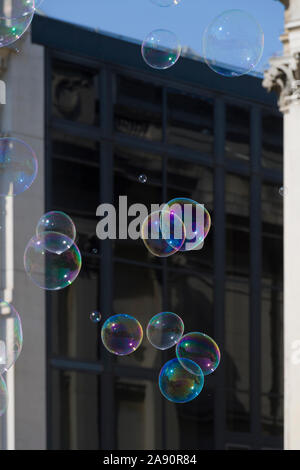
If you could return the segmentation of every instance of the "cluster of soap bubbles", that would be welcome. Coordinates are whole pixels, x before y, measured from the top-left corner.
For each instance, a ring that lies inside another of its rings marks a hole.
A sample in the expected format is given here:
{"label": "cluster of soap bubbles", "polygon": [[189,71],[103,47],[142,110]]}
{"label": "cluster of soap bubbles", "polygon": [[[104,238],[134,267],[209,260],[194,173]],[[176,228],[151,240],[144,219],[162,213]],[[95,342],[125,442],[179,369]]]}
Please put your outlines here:
{"label": "cluster of soap bubbles", "polygon": [[[264,33],[259,23],[248,12],[237,9],[225,11],[212,20],[205,30],[203,37],[203,57],[206,63],[214,72],[227,77],[236,77],[252,72],[260,60],[262,56],[264,45]],[[155,69],[163,70],[172,67],[178,60],[181,54],[181,44],[177,37],[173,32],[163,29],[156,29],[147,34],[142,44],[142,56],[147,65]],[[151,0],[151,2],[160,7],[169,7],[180,4],[180,0]]]}
{"label": "cluster of soap bubbles", "polygon": [[141,228],[141,237],[148,251],[155,256],[160,257],[168,257],[179,251],[184,252],[202,248],[205,239],[211,227],[211,218],[207,209],[201,204],[189,198],[176,198],[163,205],[162,209],[151,213],[145,219]]}
{"label": "cluster of soap bubbles", "polygon": [[81,253],[75,242],[76,230],[74,223],[70,217],[63,212],[57,211],[51,211],[42,216],[39,221],[36,228],[36,234],[31,238],[26,247],[24,255],[24,264],[25,270],[29,277],[38,287],[48,290],[60,290],[72,284],[77,277],[80,271],[82,263]]}
{"label": "cluster of soap bubbles", "polygon": [[4,47],[9,46],[18,40],[26,32],[32,21],[35,12],[44,0],[2,0],[0,3],[0,47]]}
{"label": "cluster of soap bubbles", "polygon": [[7,137],[3,138],[0,138],[0,196],[15,196],[24,192],[31,186],[37,176],[38,168],[38,164],[36,156],[32,148],[20,139]]}
{"label": "cluster of soap bubbles", "polygon": [[[176,346],[176,357],[165,364],[160,371],[158,380],[161,393],[170,401],[177,403],[185,403],[191,401],[199,395],[204,385],[204,376],[213,373],[220,363],[220,351],[213,339],[203,333],[194,332],[184,335],[184,323],[178,315],[172,312],[161,312],[151,318],[147,326],[146,333],[148,340],[153,347],[160,350],[166,350]],[[120,356],[130,355],[136,351],[143,341],[143,329],[139,321],[131,315],[123,314],[116,314],[106,320],[101,329],[101,338],[104,346],[110,353]]]}
{"label": "cluster of soap bubbles", "polygon": [[8,396],[7,387],[3,375],[9,368],[11,368],[18,358],[21,352],[23,343],[23,337],[21,320],[19,315],[13,306],[4,300],[0,300],[0,417],[4,414],[7,408],[8,402]]}

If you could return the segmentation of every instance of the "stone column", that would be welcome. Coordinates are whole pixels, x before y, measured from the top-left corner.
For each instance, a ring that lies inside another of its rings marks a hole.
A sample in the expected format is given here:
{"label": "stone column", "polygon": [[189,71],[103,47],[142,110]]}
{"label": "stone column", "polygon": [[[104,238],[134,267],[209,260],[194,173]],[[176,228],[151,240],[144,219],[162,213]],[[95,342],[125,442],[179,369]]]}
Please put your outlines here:
{"label": "stone column", "polygon": [[299,249],[300,235],[300,0],[280,0],[285,6],[285,31],[281,37],[284,48],[283,57],[275,57],[270,60],[270,69],[266,71],[263,86],[270,91],[275,91],[278,96],[278,105],[284,116],[284,270],[284,448],[290,450],[300,450],[300,444],[300,253]]}

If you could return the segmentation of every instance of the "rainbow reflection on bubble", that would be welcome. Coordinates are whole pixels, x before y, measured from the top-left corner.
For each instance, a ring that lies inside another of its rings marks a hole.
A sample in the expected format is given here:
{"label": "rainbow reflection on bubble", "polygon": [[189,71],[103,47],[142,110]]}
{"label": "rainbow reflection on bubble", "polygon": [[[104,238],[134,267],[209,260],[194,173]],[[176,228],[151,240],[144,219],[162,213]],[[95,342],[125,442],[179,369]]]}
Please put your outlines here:
{"label": "rainbow reflection on bubble", "polygon": [[[156,211],[147,216],[142,225],[141,232],[141,236],[146,247],[152,255],[159,257],[168,257],[180,250],[185,240],[185,233],[186,235],[185,227],[180,218],[173,214],[161,211]],[[163,233],[161,227],[165,228]]]}
{"label": "rainbow reflection on bubble", "polygon": [[166,214],[168,213],[176,215],[184,224],[185,228],[185,241],[179,249],[181,251],[187,251],[199,249],[203,246],[203,243],[211,227],[211,218],[207,209],[201,204],[189,198],[174,198],[163,206],[162,211],[165,215],[161,225],[162,234],[165,235],[165,220],[167,220]]}
{"label": "rainbow reflection on bubble", "polygon": [[31,147],[21,140],[13,138],[0,138],[0,196],[14,196],[24,192],[31,186],[37,176],[38,164],[36,156]]}
{"label": "rainbow reflection on bubble", "polygon": [[35,4],[34,0],[3,0],[0,4],[0,47],[6,47],[18,40],[25,32],[31,24],[35,10]]}
{"label": "rainbow reflection on bubble", "polygon": [[[204,382],[204,376],[200,368],[195,364],[190,364],[193,362],[188,359],[182,360],[186,367],[183,367],[177,358],[175,358],[167,362],[162,368],[159,375],[159,387],[161,392],[169,401],[177,403],[185,403],[194,399],[199,395],[203,388]],[[197,368],[197,375],[192,373],[187,370],[188,367],[192,367]]]}
{"label": "rainbow reflection on bubble", "polygon": [[93,311],[90,315],[90,320],[94,323],[100,323],[102,317],[100,312],[96,311]]}
{"label": "rainbow reflection on bubble", "polygon": [[103,344],[108,351],[118,356],[128,355],[137,350],[141,343],[143,338],[143,330],[141,324],[132,316],[125,314],[119,314],[112,316],[106,320],[102,327],[101,336]]}
{"label": "rainbow reflection on bubble", "polygon": [[149,342],[156,348],[161,350],[165,350],[170,348],[178,342],[182,336],[184,331],[184,324],[181,318],[176,314],[172,312],[162,312],[152,317],[148,324],[146,332]]}
{"label": "rainbow reflection on bubble", "polygon": [[63,212],[59,211],[52,211],[43,215],[38,222],[36,229],[36,234],[38,237],[42,234],[48,232],[54,232],[63,236],[67,237],[65,241],[61,236],[61,244],[62,252],[69,248],[69,244],[67,242],[67,238],[74,242],[76,237],[76,231],[75,224],[69,216]]}
{"label": "rainbow reflection on bubble", "polygon": [[[176,349],[176,355],[183,367],[187,368],[187,370],[195,374],[198,374],[198,368],[200,368],[204,375],[208,375],[215,371],[220,362],[220,351],[218,346],[213,339],[204,333],[196,332],[192,332],[183,336],[177,344]],[[186,363],[186,359],[190,359],[190,363]]]}
{"label": "rainbow reflection on bubble", "polygon": [[[25,271],[33,282],[40,288],[48,290],[57,290],[62,289],[72,284],[77,277],[81,269],[82,261],[80,252],[76,244],[66,236],[52,232],[47,232],[40,235],[39,237],[35,236],[30,240],[25,250],[24,257],[24,263]],[[70,247],[66,250],[64,245],[62,246],[63,241]]]}
{"label": "rainbow reflection on bubble", "polygon": [[10,304],[3,300],[0,300],[0,375],[7,371],[15,362],[21,353],[23,342],[22,323],[19,315],[15,308]]}
{"label": "rainbow reflection on bubble", "polygon": [[144,61],[152,68],[162,70],[172,67],[179,59],[181,52],[181,46],[177,37],[173,32],[162,29],[157,29],[148,34],[143,41],[141,50]]}
{"label": "rainbow reflection on bubble", "polygon": [[0,416],[1,416],[6,412],[8,404],[8,392],[6,383],[2,375],[0,375]]}

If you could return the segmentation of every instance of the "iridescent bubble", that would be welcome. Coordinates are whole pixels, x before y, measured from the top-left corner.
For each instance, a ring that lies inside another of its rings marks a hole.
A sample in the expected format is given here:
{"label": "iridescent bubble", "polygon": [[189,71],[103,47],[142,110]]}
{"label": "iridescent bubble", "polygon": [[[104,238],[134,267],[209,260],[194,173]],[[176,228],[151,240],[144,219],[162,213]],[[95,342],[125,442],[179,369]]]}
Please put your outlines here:
{"label": "iridescent bubble", "polygon": [[19,314],[12,305],[3,300],[0,300],[0,376],[13,365],[21,353],[23,342],[23,337],[21,320]]}
{"label": "iridescent bubble", "polygon": [[63,212],[59,211],[52,211],[43,215],[40,219],[37,225],[36,230],[36,234],[38,237],[42,234],[48,232],[55,232],[62,235],[60,244],[63,252],[64,251],[69,248],[68,239],[74,242],[76,237],[76,231],[75,224],[69,216]]}
{"label": "iridescent bubble", "polygon": [[181,318],[177,314],[170,312],[162,312],[152,317],[148,324],[146,332],[148,340],[154,347],[161,350],[165,350],[170,348],[178,342],[182,336],[184,331],[184,324]]}
{"label": "iridescent bubble", "polygon": [[139,175],[139,179],[138,177],[140,183],[145,184],[147,181],[147,176],[143,174]]}
{"label": "iridescent bubble", "polygon": [[149,33],[144,40],[142,44],[142,54],[143,58],[148,65],[153,68],[158,69],[167,69],[174,65],[178,60],[180,56],[181,52],[181,46],[179,41],[177,37],[174,33],[167,30],[162,29],[158,29]]}
{"label": "iridescent bubble", "polygon": [[6,412],[8,405],[8,394],[6,382],[2,376],[0,376],[0,416],[1,416]]}
{"label": "iridescent bubble", "polygon": [[101,336],[103,344],[108,351],[118,356],[128,355],[134,352],[141,344],[143,337],[143,330],[141,324],[132,316],[125,314],[117,314],[107,319],[102,327]]}
{"label": "iridescent bubble", "polygon": [[188,251],[198,249],[200,249],[211,227],[211,218],[209,213],[205,206],[189,198],[175,198],[168,202],[163,208],[163,212],[166,216],[162,220],[162,232],[164,236],[166,229],[165,221],[167,221],[167,213],[176,215],[184,224],[185,228],[185,241],[179,249],[181,251]]}
{"label": "iridescent bubble", "polygon": [[[155,211],[146,217],[142,225],[141,232],[141,236],[146,247],[152,255],[159,257],[168,257],[179,251],[184,243],[186,234],[184,225],[179,217],[175,214],[159,211]],[[162,233],[161,227],[164,226],[164,233]]]}
{"label": "iridescent bubble", "polygon": [[[220,351],[218,346],[213,339],[204,333],[196,332],[192,332],[183,336],[177,344],[176,349],[176,354],[178,359],[184,368],[185,367],[190,372],[196,374],[199,372],[197,367],[201,368],[204,375],[208,375],[215,371],[220,362]],[[184,361],[188,359],[192,362],[189,364]]]}
{"label": "iridescent bubble", "polygon": [[[159,376],[159,387],[161,392],[169,401],[177,403],[185,403],[190,401],[197,397],[203,389],[204,381],[204,377],[200,367],[193,363],[188,359],[181,360],[185,366],[184,368],[177,358],[169,361],[162,367]],[[197,368],[197,375],[188,371],[189,367]]]}
{"label": "iridescent bubble", "polygon": [[251,15],[244,11],[236,9],[225,11],[215,18],[208,26],[203,36],[203,55],[208,66],[217,73],[229,77],[236,77],[251,72],[256,66],[260,60],[264,49],[264,33],[259,23]]}
{"label": "iridescent bubble", "polygon": [[166,7],[175,6],[179,4],[181,0],[151,0],[151,2],[160,7]]}
{"label": "iridescent bubble", "polygon": [[[40,235],[39,237],[35,236],[30,240],[25,250],[24,257],[24,263],[25,271],[34,283],[39,287],[48,290],[57,290],[62,289],[70,285],[77,277],[80,271],[82,263],[80,251],[75,243],[67,237],[53,232],[47,232]],[[66,251],[61,242],[66,242],[69,247]]]}
{"label": "iridescent bubble", "polygon": [[23,35],[30,25],[32,21],[35,10],[35,4],[34,0],[2,0],[0,3],[0,47],[8,46],[18,40]]}
{"label": "iridescent bubble", "polygon": [[90,315],[90,320],[94,323],[99,323],[101,320],[101,316],[100,312],[96,311],[93,311]]}
{"label": "iridescent bubble", "polygon": [[37,159],[31,147],[21,140],[13,138],[0,138],[0,196],[14,196],[24,192],[31,186],[37,176],[38,166]]}

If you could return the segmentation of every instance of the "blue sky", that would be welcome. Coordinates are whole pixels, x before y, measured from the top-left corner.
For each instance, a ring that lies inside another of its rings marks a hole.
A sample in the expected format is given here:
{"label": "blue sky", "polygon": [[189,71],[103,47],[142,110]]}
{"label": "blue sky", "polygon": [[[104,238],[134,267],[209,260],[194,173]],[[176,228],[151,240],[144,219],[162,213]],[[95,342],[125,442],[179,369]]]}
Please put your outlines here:
{"label": "blue sky", "polygon": [[157,7],[149,0],[44,0],[41,6],[42,10],[48,15],[66,21],[136,39],[141,41],[151,31],[159,28],[168,29],[176,33],[182,45],[190,47],[201,55],[202,51],[202,37],[205,29],[215,16],[228,9],[242,9],[252,14],[262,26],[265,34],[265,47],[263,56],[258,66],[257,71],[263,70],[270,56],[281,52],[281,44],[278,38],[283,29],[283,23],[284,9],[282,4],[275,0],[182,0],[178,6],[166,8]]}

